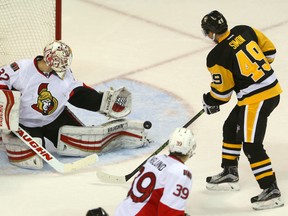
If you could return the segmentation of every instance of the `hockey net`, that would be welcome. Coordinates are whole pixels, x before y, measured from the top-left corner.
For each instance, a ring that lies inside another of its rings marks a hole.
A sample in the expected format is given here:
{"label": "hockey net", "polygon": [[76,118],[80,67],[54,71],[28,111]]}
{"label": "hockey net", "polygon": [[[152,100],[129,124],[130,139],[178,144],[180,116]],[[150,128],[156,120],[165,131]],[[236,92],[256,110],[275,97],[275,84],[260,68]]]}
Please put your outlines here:
{"label": "hockey net", "polygon": [[61,39],[61,0],[0,0],[0,11],[1,15],[0,24],[0,65],[10,64],[13,61],[24,58],[33,58],[42,53],[44,46],[55,39]]}

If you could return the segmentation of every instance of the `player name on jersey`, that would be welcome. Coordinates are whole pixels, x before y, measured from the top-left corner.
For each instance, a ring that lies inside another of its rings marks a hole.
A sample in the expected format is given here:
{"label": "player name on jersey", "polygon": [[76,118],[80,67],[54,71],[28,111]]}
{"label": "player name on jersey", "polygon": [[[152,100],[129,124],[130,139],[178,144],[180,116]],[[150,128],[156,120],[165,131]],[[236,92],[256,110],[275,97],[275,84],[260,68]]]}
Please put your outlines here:
{"label": "player name on jersey", "polygon": [[160,160],[156,157],[153,158],[149,161],[151,165],[152,165],[158,169],[160,171],[161,171],[167,166],[164,162]]}

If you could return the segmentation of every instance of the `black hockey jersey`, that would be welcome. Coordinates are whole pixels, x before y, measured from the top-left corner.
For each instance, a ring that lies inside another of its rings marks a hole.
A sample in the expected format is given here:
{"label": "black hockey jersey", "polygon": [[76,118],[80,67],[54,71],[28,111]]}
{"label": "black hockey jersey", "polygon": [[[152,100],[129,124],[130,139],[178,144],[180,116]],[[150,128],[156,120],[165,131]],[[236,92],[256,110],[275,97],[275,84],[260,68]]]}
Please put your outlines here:
{"label": "black hockey jersey", "polygon": [[207,95],[207,103],[210,105],[220,105],[229,101],[234,90],[237,96],[239,106],[255,103],[275,96],[280,94],[282,90],[273,70],[270,65],[273,61],[276,53],[276,49],[272,42],[262,33],[260,31],[248,26],[240,25],[242,26],[237,26],[226,32],[216,45],[207,56],[207,66],[212,76],[211,89],[210,94]]}

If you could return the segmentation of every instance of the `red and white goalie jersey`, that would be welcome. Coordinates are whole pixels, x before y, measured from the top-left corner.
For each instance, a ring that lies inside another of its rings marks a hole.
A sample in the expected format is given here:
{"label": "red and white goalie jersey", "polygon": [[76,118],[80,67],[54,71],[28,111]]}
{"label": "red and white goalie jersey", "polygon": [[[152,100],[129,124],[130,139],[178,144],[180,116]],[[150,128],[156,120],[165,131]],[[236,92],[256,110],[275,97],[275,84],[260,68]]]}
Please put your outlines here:
{"label": "red and white goalie jersey", "polygon": [[68,69],[63,79],[60,79],[55,73],[45,74],[37,68],[36,64],[37,58],[44,58],[40,56],[34,59],[28,60],[21,60],[0,68],[0,89],[11,89],[21,91],[20,112],[20,117],[19,122],[28,127],[40,127],[48,124],[57,118],[64,109],[66,104],[73,89],[79,86],[83,86],[83,83],[75,80],[70,69]]}
{"label": "red and white goalie jersey", "polygon": [[163,155],[158,155],[149,159],[141,169],[139,175],[134,180],[126,198],[116,209],[115,216],[185,216],[185,209],[190,190],[192,186],[192,176],[187,166],[176,158],[171,156]]}

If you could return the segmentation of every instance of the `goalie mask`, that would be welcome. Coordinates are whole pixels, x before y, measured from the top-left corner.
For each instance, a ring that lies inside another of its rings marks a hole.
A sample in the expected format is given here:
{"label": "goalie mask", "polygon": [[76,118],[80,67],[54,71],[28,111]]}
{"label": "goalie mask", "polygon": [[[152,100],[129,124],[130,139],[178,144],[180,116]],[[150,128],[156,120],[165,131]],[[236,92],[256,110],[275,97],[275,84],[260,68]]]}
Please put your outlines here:
{"label": "goalie mask", "polygon": [[64,43],[60,41],[55,41],[45,46],[44,51],[44,55],[43,53],[45,63],[54,70],[61,79],[63,79],[67,70],[70,66],[72,61],[72,51],[70,47]]}
{"label": "goalie mask", "polygon": [[192,157],[195,153],[196,146],[196,142],[194,138],[194,136],[191,130],[184,128],[177,128],[173,133],[170,138],[169,141],[169,149],[170,153],[179,153],[183,155],[187,155],[190,157]]}

